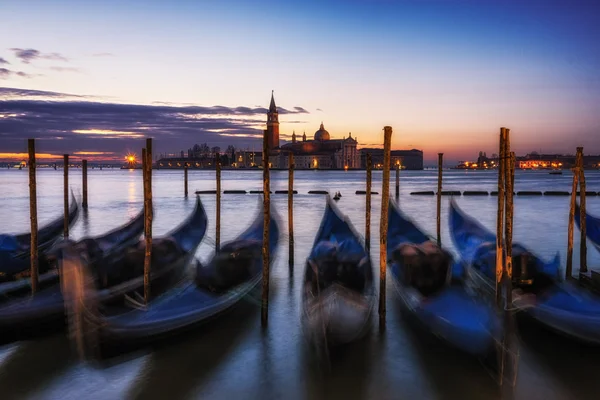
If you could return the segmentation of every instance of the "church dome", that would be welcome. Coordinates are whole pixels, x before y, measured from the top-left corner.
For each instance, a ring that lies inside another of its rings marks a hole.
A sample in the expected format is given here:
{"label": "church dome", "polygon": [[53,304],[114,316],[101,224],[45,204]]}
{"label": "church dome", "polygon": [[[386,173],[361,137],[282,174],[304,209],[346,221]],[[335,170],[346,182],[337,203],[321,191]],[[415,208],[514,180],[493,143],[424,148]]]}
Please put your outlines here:
{"label": "church dome", "polygon": [[321,141],[325,141],[330,140],[330,135],[328,131],[324,129],[324,126],[322,122],[319,130],[315,132],[314,139],[314,140]]}

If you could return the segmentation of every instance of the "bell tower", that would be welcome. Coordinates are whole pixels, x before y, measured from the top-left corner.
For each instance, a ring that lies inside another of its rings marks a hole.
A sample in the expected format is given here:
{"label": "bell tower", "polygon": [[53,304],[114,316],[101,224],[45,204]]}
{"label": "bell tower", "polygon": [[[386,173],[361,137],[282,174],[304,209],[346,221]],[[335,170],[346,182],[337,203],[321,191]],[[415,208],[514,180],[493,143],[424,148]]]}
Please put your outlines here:
{"label": "bell tower", "polygon": [[268,141],[269,149],[271,150],[279,148],[279,128],[278,113],[277,108],[275,103],[273,91],[270,103],[269,110],[267,114],[267,121]]}

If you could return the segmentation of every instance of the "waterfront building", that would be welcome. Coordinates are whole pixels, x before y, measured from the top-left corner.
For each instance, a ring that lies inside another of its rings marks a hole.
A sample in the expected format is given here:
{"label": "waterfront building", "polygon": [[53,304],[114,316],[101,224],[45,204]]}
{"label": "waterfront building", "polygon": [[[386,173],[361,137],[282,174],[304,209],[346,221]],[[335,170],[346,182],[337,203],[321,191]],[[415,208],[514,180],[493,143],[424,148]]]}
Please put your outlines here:
{"label": "waterfront building", "polygon": [[292,135],[292,142],[279,146],[279,125],[277,108],[272,94],[269,110],[267,114],[267,137],[270,148],[269,161],[272,168],[288,168],[289,153],[294,154],[294,161],[296,169],[353,169],[360,168],[360,157],[357,149],[358,141],[349,132],[348,137],[338,139],[332,139],[330,134],[325,128],[323,122],[315,133],[312,140],[307,138],[305,132],[299,141],[294,131]]}
{"label": "waterfront building", "polygon": [[235,159],[231,164],[232,167],[237,168],[262,168],[262,152],[258,152],[245,150],[235,151]]}
{"label": "waterfront building", "polygon": [[[400,165],[401,169],[412,170],[423,170],[423,150],[411,149],[413,150],[391,150],[391,168],[395,169],[396,165]],[[384,153],[383,148],[362,148],[360,151],[360,162],[361,168],[366,168],[367,160],[367,154],[371,154],[372,164],[374,169],[381,169],[383,165]]]}

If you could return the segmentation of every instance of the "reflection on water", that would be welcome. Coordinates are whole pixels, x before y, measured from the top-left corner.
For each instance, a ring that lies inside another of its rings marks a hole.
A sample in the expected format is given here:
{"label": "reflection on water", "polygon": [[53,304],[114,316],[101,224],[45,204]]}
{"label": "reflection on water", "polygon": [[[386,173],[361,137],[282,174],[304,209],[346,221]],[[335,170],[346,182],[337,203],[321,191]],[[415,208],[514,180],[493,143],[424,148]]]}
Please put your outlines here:
{"label": "reflection on water", "polygon": [[[0,347],[0,386],[3,398],[115,399],[119,398],[278,399],[493,399],[502,397],[492,377],[480,362],[444,345],[401,314],[392,286],[388,287],[387,326],[381,333],[375,323],[366,339],[332,351],[328,369],[318,361],[300,332],[300,291],[305,262],[325,208],[324,196],[306,194],[310,190],[342,191],[343,196],[336,206],[348,216],[359,233],[364,235],[365,197],[353,193],[365,189],[365,171],[296,171],[295,188],[300,193],[294,197],[295,265],[288,266],[287,219],[287,196],[272,194],[272,203],[281,218],[282,239],[272,269],[268,328],[260,327],[260,294],[225,315],[140,353],[99,366],[83,364],[76,359],[64,334]],[[521,354],[515,399],[596,399],[600,385],[595,376],[600,366],[600,351],[562,340],[555,334],[520,324]],[[100,234],[120,226],[143,209],[142,179],[141,170],[88,170],[89,209],[72,229],[72,238]],[[569,197],[515,197],[514,238],[549,259],[558,251],[565,261]],[[193,195],[183,198],[183,171],[154,171],[153,188],[155,215],[153,230],[157,237],[176,227],[194,209]],[[410,196],[411,191],[436,190],[436,171],[402,172],[400,205],[427,233],[436,234],[435,196]],[[0,215],[4,232],[27,232],[29,224],[27,175],[18,171],[1,171],[0,178],[2,185]],[[260,204],[257,195],[222,195],[221,243],[227,242],[247,228]],[[38,181],[40,224],[62,214],[62,171],[39,170]],[[495,190],[497,183],[495,172],[444,171],[444,190]],[[570,173],[555,177],[543,172],[517,172],[516,190],[570,190]],[[457,197],[458,205],[493,230],[496,217],[496,197],[463,197]],[[223,171],[223,190],[261,190],[262,171]],[[203,261],[207,261],[214,251],[215,195],[201,196],[210,221],[206,237],[196,254]],[[214,171],[189,171],[189,191],[215,189]],[[371,241],[375,250],[378,240],[381,195],[373,195]],[[442,199],[442,244],[454,252],[447,227],[447,198]],[[287,190],[287,171],[273,171],[272,190]],[[600,191],[600,173],[586,171],[588,190]],[[600,197],[590,197],[587,204],[589,212],[600,215]],[[589,245],[588,264],[600,266],[600,254]],[[373,172],[373,190],[381,192],[381,171]],[[78,190],[81,170],[72,170],[70,182]],[[371,252],[373,265],[379,265],[378,251]],[[574,248],[579,249],[579,233],[576,229]],[[573,263],[578,264],[578,250]]]}

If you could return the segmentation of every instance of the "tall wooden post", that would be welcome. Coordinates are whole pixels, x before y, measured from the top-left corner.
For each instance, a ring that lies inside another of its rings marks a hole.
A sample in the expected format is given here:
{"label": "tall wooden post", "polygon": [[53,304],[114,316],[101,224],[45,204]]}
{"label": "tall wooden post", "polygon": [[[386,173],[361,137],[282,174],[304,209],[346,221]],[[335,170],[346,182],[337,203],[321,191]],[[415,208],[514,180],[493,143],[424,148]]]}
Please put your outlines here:
{"label": "tall wooden post", "polygon": [[587,272],[587,240],[586,233],[587,229],[586,218],[586,185],[584,169],[583,147],[578,147],[577,150],[580,154],[579,175],[580,206],[580,231],[581,235],[580,244],[580,272]]}
{"label": "tall wooden post", "polygon": [[579,147],[576,156],[575,166],[572,170],[573,172],[573,176],[571,198],[569,215],[568,228],[568,240],[567,257],[565,274],[567,279],[572,279],[573,250],[574,220],[576,201],[576,195],[579,177],[580,173],[579,172],[580,158]]}
{"label": "tall wooden post", "polygon": [[188,167],[187,163],[185,163],[184,168],[184,196],[187,197],[188,197]]}
{"label": "tall wooden post", "polygon": [[396,164],[395,189],[395,197],[398,202],[399,197],[400,183],[400,163],[399,160]]}
{"label": "tall wooden post", "polygon": [[437,217],[436,221],[437,237],[437,243],[441,248],[441,201],[442,183],[442,179],[443,153],[438,153],[438,174],[437,197]]}
{"label": "tall wooden post", "polygon": [[37,211],[36,171],[35,143],[35,139],[28,139],[28,148],[29,158],[28,162],[29,170],[29,183],[30,205],[30,227],[31,231],[30,252],[31,287],[34,294],[37,290],[38,284],[38,234]]}
{"label": "tall wooden post", "polygon": [[504,220],[505,190],[506,162],[505,144],[507,133],[505,127],[500,128],[499,153],[498,176],[498,200],[497,221],[496,244],[496,299],[498,307],[502,307],[502,287],[501,285],[503,273],[503,237],[504,231],[503,226]]}
{"label": "tall wooden post", "polygon": [[64,166],[64,188],[63,192],[64,202],[64,225],[63,229],[64,231],[63,235],[66,240],[69,235],[69,211],[68,180],[69,158],[69,154],[64,154],[63,158]]}
{"label": "tall wooden post", "polygon": [[152,195],[152,138],[146,138],[146,148],[142,156],[145,162],[144,189],[145,221],[145,246],[144,269],[144,299],[146,304],[150,301],[150,279],[152,255],[152,224],[153,218]]}
{"label": "tall wooden post", "polygon": [[392,126],[384,126],[384,154],[382,186],[382,196],[380,226],[380,290],[379,305],[380,327],[385,327],[386,307],[386,276],[387,254],[387,241],[388,219],[389,197],[389,190],[390,170],[391,168],[390,161]]}
{"label": "tall wooden post", "polygon": [[514,334],[515,323],[513,315],[512,302],[512,248],[514,205],[513,199],[514,193],[514,178],[516,158],[515,153],[510,151],[510,131],[506,128],[505,154],[509,156],[505,168],[506,201],[505,218],[505,233],[506,267],[504,272],[503,281],[504,291],[506,295],[505,299],[504,318],[504,334],[502,346],[502,381],[508,379],[511,387],[516,384],[517,370],[517,342]]}
{"label": "tall wooden post", "polygon": [[366,176],[366,205],[365,214],[366,212],[365,221],[365,248],[368,254],[370,254],[370,243],[371,231],[370,227],[371,223],[371,197],[372,175],[372,158],[370,153],[367,153]]}
{"label": "tall wooden post", "polygon": [[[148,176],[150,199],[150,203],[152,203],[152,177],[153,161],[152,138],[147,138],[146,141],[146,146],[147,164],[148,172],[149,170]],[[152,206],[149,211],[153,212]]]}
{"label": "tall wooden post", "polygon": [[270,250],[269,246],[270,210],[270,187],[269,158],[268,130],[264,130],[263,135],[263,211],[264,215],[263,226],[263,245],[262,249],[263,263],[262,290],[261,319],[262,326],[266,326],[268,319],[269,284],[269,274]]}
{"label": "tall wooden post", "polygon": [[219,156],[215,155],[216,180],[216,222],[215,245],[215,252],[220,252],[220,236],[221,214],[221,166]]}
{"label": "tall wooden post", "polygon": [[293,269],[294,263],[294,249],[293,216],[293,207],[294,167],[294,157],[292,152],[290,151],[288,161],[289,172],[288,187],[288,223],[289,231],[288,235],[289,239],[289,267]]}
{"label": "tall wooden post", "polygon": [[87,160],[83,159],[85,160],[82,160],[82,185],[83,195],[82,208],[87,209],[88,207],[88,194],[87,173]]}
{"label": "tall wooden post", "polygon": [[508,276],[512,277],[512,238],[513,216],[513,198],[514,192],[512,186],[512,176],[514,176],[514,169],[510,141],[510,129],[505,128],[506,135],[504,143],[504,153],[506,158],[505,169],[505,212],[504,237],[505,235],[506,268],[505,272]]}

